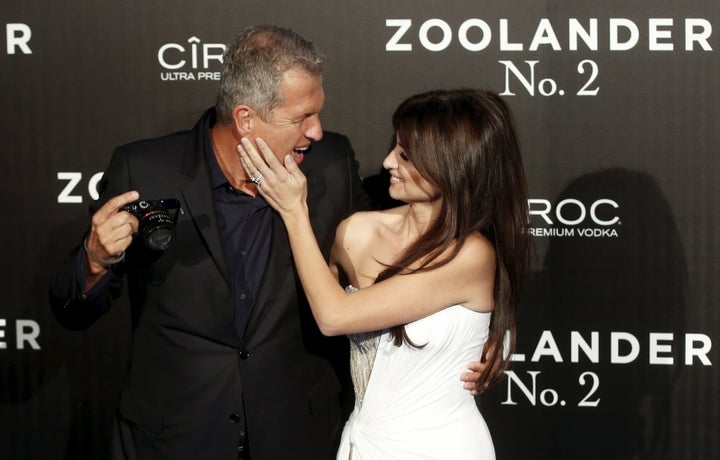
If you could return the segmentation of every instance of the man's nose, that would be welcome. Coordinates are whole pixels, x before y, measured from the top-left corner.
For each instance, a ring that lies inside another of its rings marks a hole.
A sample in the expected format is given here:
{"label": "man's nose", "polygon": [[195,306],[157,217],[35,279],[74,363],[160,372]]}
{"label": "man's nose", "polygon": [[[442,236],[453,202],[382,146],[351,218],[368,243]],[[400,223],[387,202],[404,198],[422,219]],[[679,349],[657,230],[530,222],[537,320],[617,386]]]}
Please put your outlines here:
{"label": "man's nose", "polygon": [[315,141],[319,141],[322,139],[323,135],[322,127],[319,115],[314,115],[306,120],[307,125],[305,131],[305,135],[306,137]]}

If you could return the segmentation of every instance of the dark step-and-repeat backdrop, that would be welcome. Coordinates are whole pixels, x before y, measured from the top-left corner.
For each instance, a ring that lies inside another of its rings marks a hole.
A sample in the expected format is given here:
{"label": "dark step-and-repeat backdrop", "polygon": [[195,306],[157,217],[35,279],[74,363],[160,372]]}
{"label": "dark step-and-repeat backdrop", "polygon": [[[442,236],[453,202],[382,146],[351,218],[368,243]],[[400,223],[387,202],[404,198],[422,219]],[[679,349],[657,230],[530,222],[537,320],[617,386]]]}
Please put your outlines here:
{"label": "dark step-and-repeat backdrop", "polygon": [[131,333],[128,306],[121,302],[88,331],[70,332],[57,325],[47,303],[47,284],[88,223],[88,205],[97,198],[97,183],[115,145],[191,127],[204,109],[213,105],[225,43],[247,25],[268,23],[291,27],[319,45],[329,58],[323,127],[349,135],[366,178],[378,173],[392,137],[390,116],[399,102],[411,94],[435,88],[482,87],[500,92],[515,113],[531,190],[530,217],[537,253],[533,275],[524,294],[516,353],[505,381],[477,400],[493,435],[499,459],[720,459],[719,351],[720,331],[720,154],[720,3],[716,0],[391,0],[266,0],[259,2],[232,0],[4,0],[0,8],[0,198],[1,228],[0,387],[0,459],[52,459],[107,458],[111,420],[123,377]]}

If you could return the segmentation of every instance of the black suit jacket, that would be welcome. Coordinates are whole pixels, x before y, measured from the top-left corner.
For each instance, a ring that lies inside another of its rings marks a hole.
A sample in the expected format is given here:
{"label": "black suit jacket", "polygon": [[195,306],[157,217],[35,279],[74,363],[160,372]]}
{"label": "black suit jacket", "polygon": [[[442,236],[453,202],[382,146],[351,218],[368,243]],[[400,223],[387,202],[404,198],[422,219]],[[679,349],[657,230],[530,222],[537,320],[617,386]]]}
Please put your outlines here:
{"label": "black suit jacket", "polygon": [[[276,213],[273,217],[270,255],[244,337],[236,333],[229,273],[219,234],[206,157],[208,128],[215,115],[211,108],[192,130],[118,147],[102,179],[100,204],[116,195],[135,188],[143,199],[179,198],[184,213],[178,217],[176,241],[166,252],[152,252],[136,240],[126,252],[126,262],[111,270],[112,281],[87,297],[82,294],[82,284],[71,258],[51,287],[51,303],[58,319],[69,328],[85,328],[106,311],[126,276],[133,318],[133,339],[127,380],[119,402],[115,450],[120,458],[225,459],[237,458],[237,444],[242,426],[235,421],[244,403],[250,451],[254,460],[331,458],[341,421],[339,399],[340,385],[331,361],[347,362],[345,338],[322,338],[313,320],[296,274],[284,224]],[[327,256],[338,223],[352,212],[367,205],[352,149],[346,137],[327,131],[301,165],[308,179],[308,203],[314,231]]]}

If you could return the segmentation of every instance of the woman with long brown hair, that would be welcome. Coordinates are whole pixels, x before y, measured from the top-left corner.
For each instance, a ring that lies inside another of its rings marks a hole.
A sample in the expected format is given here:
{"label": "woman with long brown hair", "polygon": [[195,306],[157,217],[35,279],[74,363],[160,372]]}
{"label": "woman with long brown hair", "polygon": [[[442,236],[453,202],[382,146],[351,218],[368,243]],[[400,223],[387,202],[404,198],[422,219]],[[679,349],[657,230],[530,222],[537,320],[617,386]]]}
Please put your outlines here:
{"label": "woman with long brown hair", "polygon": [[263,141],[245,139],[238,149],[247,171],[260,192],[279,213],[286,225],[298,272],[318,325],[326,335],[348,334],[351,339],[351,364],[357,402],[344,430],[338,458],[368,459],[403,458],[495,458],[489,431],[470,393],[464,390],[456,376],[479,355],[488,337],[496,344],[490,357],[490,372],[484,375],[487,385],[499,379],[513,343],[502,344],[502,336],[515,337],[515,311],[522,276],[528,268],[530,240],[527,231],[527,189],[523,165],[509,109],[499,95],[483,90],[463,89],[432,91],[407,98],[392,116],[397,142],[382,164],[390,173],[389,196],[407,204],[388,210],[356,213],[338,226],[329,268],[315,241],[306,203],[306,178],[289,155],[282,165]]}

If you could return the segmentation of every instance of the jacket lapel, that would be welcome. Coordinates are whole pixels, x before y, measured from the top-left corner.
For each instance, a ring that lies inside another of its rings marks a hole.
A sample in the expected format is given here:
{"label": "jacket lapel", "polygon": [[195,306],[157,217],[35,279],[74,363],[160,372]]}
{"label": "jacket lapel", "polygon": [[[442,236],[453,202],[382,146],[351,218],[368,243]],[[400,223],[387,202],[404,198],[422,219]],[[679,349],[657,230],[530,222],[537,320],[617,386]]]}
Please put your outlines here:
{"label": "jacket lapel", "polygon": [[187,206],[186,210],[200,233],[209,252],[219,270],[230,287],[231,286],[228,266],[220,238],[219,229],[212,193],[212,188],[207,161],[208,149],[207,135],[210,123],[210,118],[214,117],[214,110],[210,109],[201,119],[194,128],[185,150],[182,167],[182,173],[188,176],[190,180],[182,189],[182,194]]}

